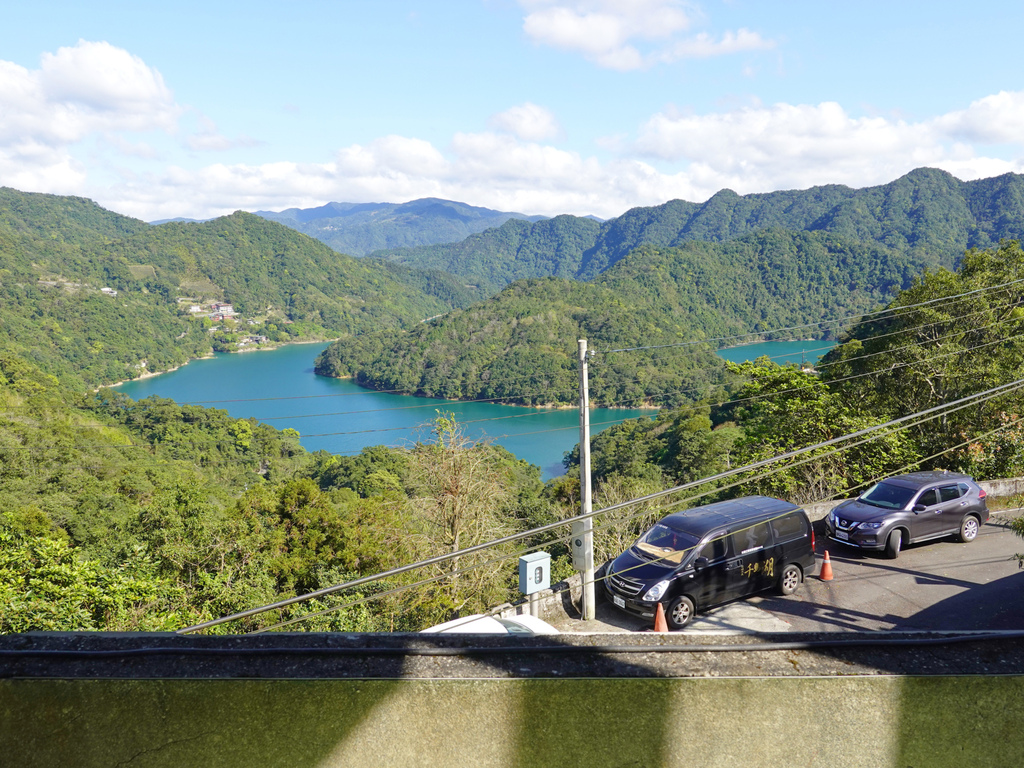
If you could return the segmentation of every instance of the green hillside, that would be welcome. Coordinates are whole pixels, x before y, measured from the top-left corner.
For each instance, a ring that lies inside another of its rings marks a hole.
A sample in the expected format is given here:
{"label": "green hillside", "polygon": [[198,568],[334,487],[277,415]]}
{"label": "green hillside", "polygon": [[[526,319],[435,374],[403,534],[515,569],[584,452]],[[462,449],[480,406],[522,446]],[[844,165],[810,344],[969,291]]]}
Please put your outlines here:
{"label": "green hillside", "polygon": [[501,398],[525,404],[568,403],[576,401],[576,340],[584,337],[599,354],[591,368],[591,398],[600,405],[635,405],[651,402],[652,393],[677,392],[662,403],[702,397],[721,372],[722,364],[712,353],[719,346],[663,348],[628,356],[602,355],[603,350],[676,344],[854,315],[880,303],[912,281],[925,266],[900,252],[848,241],[830,234],[769,230],[726,243],[689,242],[678,248],[639,247],[590,284],[560,277],[518,281],[488,301],[410,329],[365,334],[332,344],[317,361],[318,374],[348,376],[367,386],[447,398]]}
{"label": "green hillside", "polygon": [[[821,227],[759,227],[730,239],[633,246],[589,281],[549,276],[515,281],[493,298],[453,311],[472,294],[445,274],[344,257],[288,228],[243,213],[200,224],[145,225],[79,199],[3,192],[0,216],[0,631],[168,631],[440,555],[578,514],[579,487],[570,475],[541,484],[539,470],[497,447],[469,442],[451,418],[436,419],[433,438],[401,448],[371,447],[353,457],[304,452],[296,433],[157,398],[137,402],[94,386],[149,367],[163,368],[211,348],[212,319],[194,320],[177,300],[229,299],[262,330],[293,338],[350,332],[327,350],[318,365],[371,385],[448,397],[489,397],[524,403],[575,403],[577,338],[590,340],[591,398],[604,405],[663,404],[657,419],[631,420],[593,439],[594,507],[600,509],[857,430],[1016,379],[1024,364],[1024,254],[1016,241],[960,255],[958,270],[931,269],[943,244],[960,237],[966,220],[929,204],[943,193],[941,183],[925,196],[924,174],[910,203],[897,203],[899,184],[876,200],[893,205],[873,238],[837,234],[872,230],[869,206],[832,187],[829,218],[804,199],[802,215]],[[825,450],[761,476],[750,472],[717,496],[761,493],[807,502],[837,497],[889,473],[939,465],[984,479],[1018,476],[1024,469],[1024,436],[1018,419],[1024,400],[1012,393],[836,451]],[[512,563],[523,547],[545,547],[553,556],[553,580],[572,572],[566,545],[545,538],[460,557],[447,572],[413,573],[217,628],[224,632],[276,629],[342,632],[411,630],[520,598]],[[713,355],[714,337],[853,316],[887,302],[895,311],[847,331],[815,374],[768,363],[724,364]],[[973,186],[965,204],[977,225],[964,236],[981,241],[1011,231],[1020,222],[1019,176]],[[598,559],[613,555],[677,501],[652,499],[641,515],[607,516],[594,533]],[[669,237],[672,217],[696,221],[697,211],[680,204],[631,213],[633,235],[620,228],[623,243],[657,230]],[[581,225],[569,216],[545,229],[553,244],[583,256]],[[733,207],[730,232],[772,217]],[[525,236],[517,242],[525,262],[545,254]]]}
{"label": "green hillside", "polygon": [[460,242],[399,250],[379,251],[372,255],[410,266],[442,270],[462,277],[478,285],[489,294],[516,280],[533,277],[577,277],[586,252],[591,249],[601,230],[601,225],[593,219],[563,215],[538,222],[511,219],[498,228],[471,236]]}
{"label": "green hillside", "polygon": [[[156,226],[114,214],[82,198],[29,194],[0,189],[0,350],[12,351],[73,388],[93,387],[135,377],[145,371],[166,370],[227,344],[242,331],[279,341],[336,337],[364,330],[407,326],[480,298],[481,294],[449,275],[376,260],[347,257],[300,233],[245,212],[202,223],[172,223]],[[187,312],[193,302],[230,302],[241,317],[237,323],[226,322],[216,334],[213,322]]]}

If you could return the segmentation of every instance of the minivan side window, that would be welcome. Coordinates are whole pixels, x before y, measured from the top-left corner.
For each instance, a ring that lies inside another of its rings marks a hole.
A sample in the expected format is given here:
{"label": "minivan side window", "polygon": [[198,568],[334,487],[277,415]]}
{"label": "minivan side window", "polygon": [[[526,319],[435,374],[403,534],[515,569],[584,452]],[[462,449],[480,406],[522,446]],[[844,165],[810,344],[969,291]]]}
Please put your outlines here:
{"label": "minivan side window", "polygon": [[738,555],[759,549],[767,545],[770,541],[770,531],[767,521],[747,526],[735,532],[731,535],[733,555]]}
{"label": "minivan side window", "polygon": [[777,543],[787,542],[802,537],[806,535],[806,527],[802,516],[794,513],[790,513],[774,519],[770,521],[775,534],[775,539]]}
{"label": "minivan side window", "polygon": [[725,557],[727,552],[727,539],[724,533],[717,533],[712,539],[708,541],[700,551],[699,556],[706,558],[710,562],[714,562]]}

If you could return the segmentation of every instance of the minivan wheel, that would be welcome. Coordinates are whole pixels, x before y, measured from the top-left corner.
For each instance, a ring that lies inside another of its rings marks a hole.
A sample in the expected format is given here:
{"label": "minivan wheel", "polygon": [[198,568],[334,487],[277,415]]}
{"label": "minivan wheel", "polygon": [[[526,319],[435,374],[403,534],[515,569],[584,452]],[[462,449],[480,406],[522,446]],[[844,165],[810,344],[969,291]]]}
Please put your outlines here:
{"label": "minivan wheel", "polygon": [[885,553],[888,558],[895,559],[899,556],[902,540],[902,532],[898,529],[892,531],[889,536],[885,548]]}
{"label": "minivan wheel", "polygon": [[668,626],[672,629],[682,629],[689,624],[694,614],[694,605],[691,599],[685,596],[679,596],[670,603],[668,608],[666,617]]}
{"label": "minivan wheel", "polygon": [[783,595],[791,595],[797,590],[802,582],[802,573],[800,568],[795,564],[788,564],[781,572],[779,582],[779,592]]}
{"label": "minivan wheel", "polygon": [[979,530],[979,522],[977,518],[972,515],[968,515],[964,519],[961,524],[958,537],[960,541],[966,543],[973,541],[977,537]]}

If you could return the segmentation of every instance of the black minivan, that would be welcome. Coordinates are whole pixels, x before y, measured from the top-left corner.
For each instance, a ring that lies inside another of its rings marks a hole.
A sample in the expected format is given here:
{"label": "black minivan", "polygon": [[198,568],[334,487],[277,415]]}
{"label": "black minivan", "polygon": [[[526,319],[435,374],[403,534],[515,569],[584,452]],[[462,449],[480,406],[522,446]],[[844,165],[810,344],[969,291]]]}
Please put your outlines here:
{"label": "black minivan", "polygon": [[669,629],[685,628],[697,611],[774,587],[785,595],[794,593],[815,563],[813,530],[805,510],[789,502],[762,496],[751,496],[702,506],[666,516],[638,539],[632,547],[607,565],[603,581],[608,598],[620,609],[654,619],[658,603],[663,604]]}

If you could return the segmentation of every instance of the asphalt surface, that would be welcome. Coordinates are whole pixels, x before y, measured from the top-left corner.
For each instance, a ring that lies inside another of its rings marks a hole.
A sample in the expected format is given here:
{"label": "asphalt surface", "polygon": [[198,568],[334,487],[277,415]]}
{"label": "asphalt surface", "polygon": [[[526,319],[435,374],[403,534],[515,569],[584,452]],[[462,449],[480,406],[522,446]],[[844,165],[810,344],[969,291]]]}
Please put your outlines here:
{"label": "asphalt surface", "polygon": [[[1008,521],[1020,512],[994,514],[972,543],[964,544],[950,538],[907,547],[893,561],[880,554],[863,552],[824,538],[820,523],[815,523],[818,566],[794,595],[784,597],[767,592],[699,613],[682,633],[691,635],[713,633],[915,631],[983,631],[1024,630],[1024,573],[1013,556],[1024,551],[1024,541],[1009,530]],[[650,632],[652,623],[621,612],[599,597],[596,620],[584,622],[569,614],[544,617],[562,632],[579,633]],[[834,578],[826,582],[817,577],[827,548]]]}

